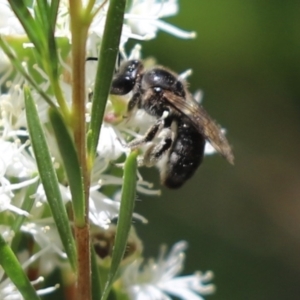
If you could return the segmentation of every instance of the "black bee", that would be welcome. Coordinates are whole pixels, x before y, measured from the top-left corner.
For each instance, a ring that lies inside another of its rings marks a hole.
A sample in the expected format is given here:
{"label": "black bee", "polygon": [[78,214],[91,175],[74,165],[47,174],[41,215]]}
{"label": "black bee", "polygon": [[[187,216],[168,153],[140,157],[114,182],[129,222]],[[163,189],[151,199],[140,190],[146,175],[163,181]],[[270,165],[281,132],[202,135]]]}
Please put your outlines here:
{"label": "black bee", "polygon": [[[160,169],[161,182],[166,186],[173,189],[181,187],[189,178],[191,178],[203,160],[204,148],[207,139],[215,149],[232,164],[234,160],[231,148],[220,128],[202,107],[194,100],[185,83],[177,74],[161,66],[157,66],[149,70],[144,70],[144,66],[140,60],[129,60],[122,64],[113,79],[111,89],[111,94],[122,95],[132,92],[132,96],[128,104],[128,115],[132,114],[136,109],[144,109],[148,114],[157,118],[156,122],[146,133],[143,137],[132,141],[127,146],[132,149],[137,148],[149,142],[153,144],[147,150],[143,158],[143,165],[148,166],[158,165]],[[158,135],[162,139],[157,143],[152,142]]]}

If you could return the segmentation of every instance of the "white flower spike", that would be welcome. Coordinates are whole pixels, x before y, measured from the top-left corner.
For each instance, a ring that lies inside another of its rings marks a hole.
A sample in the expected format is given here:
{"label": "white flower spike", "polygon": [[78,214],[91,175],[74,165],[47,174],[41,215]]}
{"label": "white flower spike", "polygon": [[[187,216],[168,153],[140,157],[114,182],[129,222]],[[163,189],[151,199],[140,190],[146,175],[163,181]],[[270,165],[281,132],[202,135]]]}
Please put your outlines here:
{"label": "white flower spike", "polygon": [[182,270],[185,257],[184,251],[187,249],[187,243],[182,241],[175,244],[168,255],[166,257],[166,247],[162,247],[158,258],[156,261],[150,260],[144,265],[142,259],[137,260],[127,267],[122,275],[121,280],[125,289],[129,292],[132,300],[152,300],[171,299],[171,295],[183,300],[203,300],[202,295],[210,294],[214,292],[214,286],[208,282],[213,278],[212,272],[207,272],[204,274],[198,272],[193,275],[176,277]]}

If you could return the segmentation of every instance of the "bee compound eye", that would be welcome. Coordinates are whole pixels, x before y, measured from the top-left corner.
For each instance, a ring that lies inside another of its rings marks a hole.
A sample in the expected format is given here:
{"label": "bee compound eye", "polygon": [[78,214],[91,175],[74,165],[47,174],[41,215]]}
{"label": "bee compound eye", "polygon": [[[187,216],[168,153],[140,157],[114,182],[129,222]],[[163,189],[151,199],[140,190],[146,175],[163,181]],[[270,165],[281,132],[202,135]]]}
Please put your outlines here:
{"label": "bee compound eye", "polygon": [[111,94],[122,95],[124,95],[130,92],[133,88],[135,84],[135,80],[134,80],[128,76],[120,76],[113,79],[111,87]]}
{"label": "bee compound eye", "polygon": [[140,61],[136,60],[130,60],[125,62],[121,65],[120,69],[114,77],[111,88],[111,94],[122,95],[124,95],[128,93],[133,90],[134,87],[138,78],[139,72],[141,71],[142,65]]}

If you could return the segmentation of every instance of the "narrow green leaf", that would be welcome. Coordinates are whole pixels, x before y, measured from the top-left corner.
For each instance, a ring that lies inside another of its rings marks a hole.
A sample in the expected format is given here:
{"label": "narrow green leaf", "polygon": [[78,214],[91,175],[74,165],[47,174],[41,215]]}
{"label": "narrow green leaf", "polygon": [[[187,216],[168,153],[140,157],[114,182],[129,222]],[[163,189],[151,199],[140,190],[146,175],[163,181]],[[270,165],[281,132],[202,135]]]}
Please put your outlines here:
{"label": "narrow green leaf", "polygon": [[56,1],[52,0],[49,9],[49,29],[47,34],[48,40],[48,47],[50,62],[51,60],[53,78],[58,81],[59,79],[59,74],[58,69],[59,61],[57,49],[57,43],[55,37],[55,28],[56,22],[59,3],[59,1],[55,0]]}
{"label": "narrow green leaf", "polygon": [[33,87],[45,100],[50,106],[55,107],[55,105],[48,95],[43,91],[27,72],[23,66],[21,61],[17,58],[7,43],[1,35],[0,36],[0,46],[6,55],[7,55],[15,69],[23,75],[23,76]]}
{"label": "narrow green leaf", "polygon": [[52,0],[50,6],[50,23],[52,28],[56,28],[55,27],[57,16],[58,10],[60,2],[60,0]]}
{"label": "narrow green leaf", "polygon": [[34,45],[39,54],[42,54],[44,49],[46,48],[45,45],[45,39],[43,33],[42,27],[36,22],[26,6],[24,1],[16,0],[8,0],[12,9],[17,17],[21,23],[27,35],[30,40]]}
{"label": "narrow green leaf", "polygon": [[[51,13],[50,7],[47,0],[36,0],[37,5],[35,6],[36,10],[36,15],[38,19],[37,21],[43,29],[44,33],[45,41],[47,46],[45,50],[45,54],[42,58],[44,65],[44,67],[51,79],[58,80],[58,59],[56,43],[55,36],[54,37],[55,31],[55,22],[53,25],[51,22]],[[55,18],[56,20],[56,15]]]}
{"label": "narrow green leaf", "polygon": [[91,120],[89,130],[89,143],[88,153],[92,162],[94,159],[95,153],[98,142],[107,99],[109,94],[116,60],[119,49],[119,45],[123,22],[126,0],[111,0],[108,11],[99,56],[99,61],[95,83],[95,87],[93,95]]}
{"label": "narrow green leaf", "polygon": [[[53,11],[52,12],[47,0],[36,0],[36,5],[34,6],[35,12],[36,21],[43,30],[43,35],[45,39],[46,46],[41,59],[44,69],[49,76],[49,78],[51,85],[54,90],[55,95],[57,96],[57,92],[55,89],[59,88],[59,84],[57,84],[59,75],[58,72],[58,63],[59,61],[57,51],[57,47],[55,37],[55,22],[53,25],[51,20]],[[58,101],[60,105],[60,99],[57,97]],[[55,18],[56,21],[56,15]]]}
{"label": "narrow green leaf", "polygon": [[73,270],[76,270],[76,250],[75,245],[66,211],[60,192],[57,177],[52,162],[50,153],[48,148],[43,130],[39,118],[35,104],[28,87],[24,87],[26,115],[28,126],[30,136],[40,176],[51,211],[57,227],[62,242]]}
{"label": "narrow green leaf", "polygon": [[36,0],[36,5],[34,6],[35,10],[35,15],[36,19],[44,32],[46,35],[49,29],[50,15],[50,7],[47,2],[47,0]]}
{"label": "narrow green leaf", "polygon": [[56,138],[60,152],[67,175],[71,193],[72,197],[72,201],[74,213],[74,221],[77,226],[80,227],[84,226],[85,222],[85,203],[84,188],[83,179],[78,158],[73,141],[60,113],[56,110],[50,107],[49,112],[49,116]]}
{"label": "narrow green leaf", "polygon": [[135,150],[130,153],[126,160],[124,168],[124,174],[121,200],[120,211],[118,219],[115,241],[114,247],[113,249],[111,267],[108,274],[108,278],[102,295],[101,300],[106,300],[108,296],[115,277],[119,268],[119,266],[123,258],[125,251],[132,220],[132,216],[136,197],[136,181],[137,163],[137,159],[138,151]]}
{"label": "narrow green leaf", "polygon": [[[51,26],[49,23],[49,29],[47,33],[48,41],[47,39],[48,47],[48,59],[44,62],[47,63],[51,69],[51,73],[50,75],[53,80],[58,81],[59,77],[58,66],[59,61],[57,51],[57,45],[56,40],[54,34],[54,28],[50,27]],[[59,86],[59,84],[56,85]]]}
{"label": "narrow green leaf", "polygon": [[5,272],[10,279],[15,285],[22,295],[26,300],[39,300],[40,298],[31,284],[27,276],[21,266],[19,262],[13,252],[9,246],[0,234],[0,264],[3,268]]}

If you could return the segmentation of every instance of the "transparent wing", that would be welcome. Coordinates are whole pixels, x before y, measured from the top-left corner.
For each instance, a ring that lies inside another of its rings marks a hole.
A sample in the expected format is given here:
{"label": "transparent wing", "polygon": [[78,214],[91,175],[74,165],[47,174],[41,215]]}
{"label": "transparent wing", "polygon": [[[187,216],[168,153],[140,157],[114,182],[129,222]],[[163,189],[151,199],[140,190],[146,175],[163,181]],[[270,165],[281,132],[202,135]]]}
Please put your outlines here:
{"label": "transparent wing", "polygon": [[211,118],[204,108],[197,103],[192,97],[192,96],[188,94],[186,99],[176,95],[170,91],[164,91],[165,100],[169,102],[174,108],[185,115],[204,136],[211,144],[215,149],[219,153],[228,160],[229,163],[234,164],[234,157],[230,146],[225,136],[222,131],[220,126]]}

